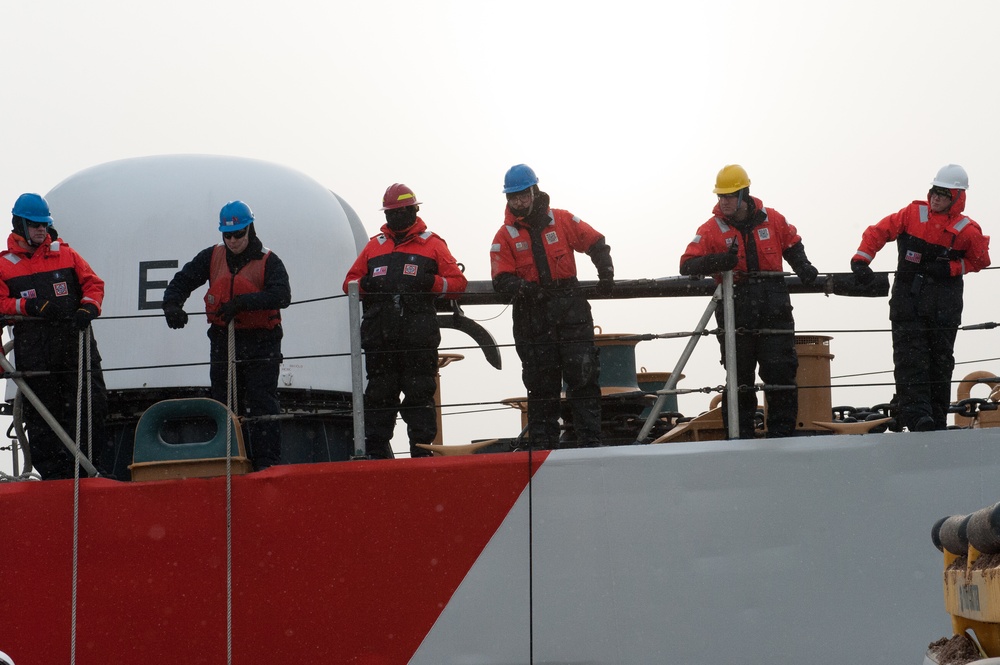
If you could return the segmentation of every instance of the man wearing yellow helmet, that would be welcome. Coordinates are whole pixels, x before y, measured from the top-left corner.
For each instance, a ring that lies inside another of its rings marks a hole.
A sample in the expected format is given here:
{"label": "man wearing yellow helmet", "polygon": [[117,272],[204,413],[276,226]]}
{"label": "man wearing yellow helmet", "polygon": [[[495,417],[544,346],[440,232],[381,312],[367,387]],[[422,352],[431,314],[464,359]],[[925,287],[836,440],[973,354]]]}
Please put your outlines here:
{"label": "man wearing yellow helmet", "polygon": [[[763,383],[779,386],[794,386],[797,369],[797,357],[794,344],[794,323],[789,293],[782,276],[783,260],[789,263],[804,284],[813,284],[819,272],[808,260],[800,237],[795,228],[776,210],[764,206],[760,199],[750,196],[750,178],[740,165],[726,165],[718,174],[713,192],[719,197],[712,217],[699,228],[680,260],[680,273],[686,275],[712,275],[721,282],[721,272],[736,270],[734,301],[737,327],[745,330],[736,339],[737,381],[740,386],[753,386],[756,365]],[[794,434],[798,406],[796,389],[776,389],[767,392],[767,436],[772,437],[790,436]],[[739,393],[739,438],[754,438],[754,417],[757,399],[753,390]],[[788,331],[782,334],[755,332],[764,329]],[[721,308],[715,314],[721,328],[723,322]],[[723,360],[725,356],[724,340],[720,335]],[[723,419],[728,419],[724,396]]]}

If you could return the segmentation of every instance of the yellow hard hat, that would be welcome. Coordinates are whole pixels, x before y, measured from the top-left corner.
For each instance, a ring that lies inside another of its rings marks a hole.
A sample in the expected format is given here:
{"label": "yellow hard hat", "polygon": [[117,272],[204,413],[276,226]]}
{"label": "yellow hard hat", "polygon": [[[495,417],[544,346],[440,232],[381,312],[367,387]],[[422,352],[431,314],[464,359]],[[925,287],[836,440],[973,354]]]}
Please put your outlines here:
{"label": "yellow hard hat", "polygon": [[739,165],[725,165],[719,172],[716,179],[716,184],[713,192],[716,194],[728,194],[733,193],[748,187],[751,183],[747,173],[744,168]]}

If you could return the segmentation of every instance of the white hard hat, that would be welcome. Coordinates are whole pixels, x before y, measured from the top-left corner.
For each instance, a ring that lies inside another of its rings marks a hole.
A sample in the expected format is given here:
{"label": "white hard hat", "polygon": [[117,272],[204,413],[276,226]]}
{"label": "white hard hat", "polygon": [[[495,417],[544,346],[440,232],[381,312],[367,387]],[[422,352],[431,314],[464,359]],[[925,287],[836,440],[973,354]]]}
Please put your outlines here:
{"label": "white hard hat", "polygon": [[14,665],[13,659],[4,652],[0,651],[0,665]]}
{"label": "white hard hat", "polygon": [[949,189],[956,189],[967,190],[969,186],[968,176],[964,168],[955,164],[948,164],[940,168],[935,178],[932,183],[932,186],[937,186]]}

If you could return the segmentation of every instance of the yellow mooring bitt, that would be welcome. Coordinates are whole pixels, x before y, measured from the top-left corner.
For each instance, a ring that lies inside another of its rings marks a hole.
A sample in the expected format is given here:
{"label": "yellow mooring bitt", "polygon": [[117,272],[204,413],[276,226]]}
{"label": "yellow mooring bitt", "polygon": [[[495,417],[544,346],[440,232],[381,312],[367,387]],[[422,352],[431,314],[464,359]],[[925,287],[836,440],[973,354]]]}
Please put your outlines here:
{"label": "yellow mooring bitt", "polygon": [[939,519],[932,528],[932,542],[944,554],[943,588],[946,611],[951,615],[954,634],[961,635],[971,630],[986,657],[1000,657],[1000,502],[967,515],[953,515]]}

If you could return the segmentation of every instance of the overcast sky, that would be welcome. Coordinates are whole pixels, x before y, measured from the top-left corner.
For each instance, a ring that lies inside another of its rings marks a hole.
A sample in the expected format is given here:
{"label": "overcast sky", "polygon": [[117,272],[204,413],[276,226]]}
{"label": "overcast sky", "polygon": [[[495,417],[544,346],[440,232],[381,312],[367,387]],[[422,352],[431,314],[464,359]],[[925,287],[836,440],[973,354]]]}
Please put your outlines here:
{"label": "overcast sky", "polygon": [[[679,255],[714,206],[713,177],[724,164],[741,163],[751,175],[753,193],[797,225],[809,256],[821,272],[845,271],[865,226],[925,195],[937,168],[952,161],[966,167],[971,183],[966,212],[990,234],[1000,225],[996,55],[997,0],[934,2],[923,0],[621,2],[563,1],[367,1],[362,3],[233,1],[37,0],[0,5],[0,100],[0,201],[9,207],[21,191],[45,192],[78,170],[115,159],[169,153],[227,154],[278,162],[304,172],[349,201],[373,235],[384,220],[378,210],[383,190],[394,181],[409,184],[423,202],[421,217],[446,240],[471,280],[489,279],[489,244],[503,217],[502,177],[508,166],[525,161],[535,169],[554,206],[571,210],[608,236],[619,279],[677,275]],[[692,330],[707,302],[689,299],[595,303],[595,321],[607,334]],[[443,371],[445,403],[523,396],[517,356],[508,348],[499,374],[475,354]],[[799,295],[794,301],[799,331],[888,328],[887,302]],[[833,334],[833,376],[892,368],[888,335]],[[517,434],[517,415],[509,409],[496,414],[447,418],[448,443]],[[1000,274],[989,271],[967,279],[965,324],[997,320],[994,293]],[[701,342],[680,387],[717,386],[724,382],[714,339]],[[997,357],[996,332],[960,333],[956,359],[965,362]],[[650,370],[672,370],[683,342],[642,342],[637,362]],[[510,342],[510,313],[499,307],[468,308],[502,342]],[[834,404],[868,405],[890,399],[889,386],[833,393]],[[707,408],[708,395],[681,396],[680,409],[691,416]],[[282,243],[309,242],[289,230],[265,240],[280,256]],[[1000,371],[996,361],[959,365],[956,379],[975,369]],[[875,269],[892,270],[896,248],[890,246],[876,260]],[[597,278],[592,265],[582,256],[581,279]],[[467,345],[469,339],[446,332],[444,345]],[[72,245],[73,228],[59,228]],[[887,373],[865,381],[892,381]],[[205,244],[192,238],[192,253]]]}

